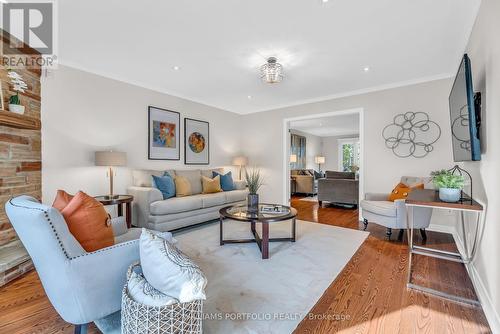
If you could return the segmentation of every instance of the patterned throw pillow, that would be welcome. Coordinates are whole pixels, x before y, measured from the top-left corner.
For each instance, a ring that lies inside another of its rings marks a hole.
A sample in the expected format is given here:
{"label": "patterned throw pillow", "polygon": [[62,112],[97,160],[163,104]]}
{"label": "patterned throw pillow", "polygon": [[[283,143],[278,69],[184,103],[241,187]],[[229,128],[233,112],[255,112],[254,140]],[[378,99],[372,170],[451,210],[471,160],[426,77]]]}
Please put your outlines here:
{"label": "patterned throw pillow", "polygon": [[149,284],[142,274],[139,274],[135,272],[132,272],[131,276],[127,283],[127,289],[130,296],[133,300],[144,305],[156,307],[161,306],[165,306],[174,304],[179,302],[176,299],[164,294],[157,290]]}
{"label": "patterned throw pillow", "polygon": [[182,303],[190,302],[194,300],[203,299],[207,299],[204,290],[207,284],[207,280],[200,268],[178,249],[175,245],[143,228],[140,240],[140,256],[143,273],[149,284],[162,293],[178,300]]}

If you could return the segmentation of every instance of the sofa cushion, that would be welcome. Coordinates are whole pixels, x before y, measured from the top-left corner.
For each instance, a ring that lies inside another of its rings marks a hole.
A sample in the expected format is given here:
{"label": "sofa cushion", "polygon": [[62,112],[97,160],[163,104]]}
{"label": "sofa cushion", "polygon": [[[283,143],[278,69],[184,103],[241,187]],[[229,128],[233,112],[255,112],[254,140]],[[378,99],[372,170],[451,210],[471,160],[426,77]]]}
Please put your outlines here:
{"label": "sofa cushion", "polygon": [[220,181],[220,176],[218,175],[217,177],[211,178],[203,176],[202,177],[202,184],[203,192],[201,193],[206,194],[217,193],[222,191]]}
{"label": "sofa cushion", "polygon": [[196,169],[192,170],[177,170],[175,171],[176,177],[179,176],[185,177],[188,180],[191,185],[191,190],[193,195],[194,195],[202,193],[201,172],[200,170]]}
{"label": "sofa cushion", "polygon": [[326,171],[326,178],[335,179],[355,179],[355,173],[351,172],[347,172],[331,171]]}
{"label": "sofa cushion", "polygon": [[175,183],[176,195],[178,197],[192,196],[192,191],[191,184],[188,179],[183,176],[176,176],[174,180]]}
{"label": "sofa cushion", "polygon": [[133,186],[142,187],[152,187],[152,175],[158,176],[162,176],[164,173],[164,171],[146,170],[133,170],[132,174],[133,178]]}
{"label": "sofa cushion", "polygon": [[248,191],[246,190],[232,190],[234,191],[225,192],[226,198],[226,203],[232,203],[234,202],[246,200],[248,193]]}
{"label": "sofa cushion", "polygon": [[217,192],[219,193],[205,194],[201,195],[203,208],[206,208],[225,204],[227,199],[226,200],[226,195],[222,192]]}
{"label": "sofa cushion", "polygon": [[213,178],[213,172],[216,172],[220,174],[224,174],[224,168],[215,168],[213,169],[209,169],[201,170],[201,175],[206,177]]}
{"label": "sofa cushion", "polygon": [[394,202],[386,201],[377,201],[363,200],[362,202],[361,200],[361,205],[362,209],[368,211],[381,215],[389,217],[396,217],[397,212],[395,203]]}
{"label": "sofa cushion", "polygon": [[165,174],[164,175],[159,177],[155,175],[152,175],[154,187],[161,191],[163,196],[163,199],[167,199],[175,196],[176,194],[176,189],[175,185],[174,180],[169,173],[165,172]]}
{"label": "sofa cushion", "polygon": [[166,200],[154,202],[150,204],[150,211],[152,215],[163,215],[176,213],[194,210],[199,209],[203,207],[202,195],[197,195],[193,196],[179,197],[174,197]]}
{"label": "sofa cushion", "polygon": [[225,191],[231,191],[235,189],[234,183],[232,177],[232,173],[231,171],[225,174],[221,174],[217,172],[214,171],[212,177],[220,176],[220,181],[222,190]]}

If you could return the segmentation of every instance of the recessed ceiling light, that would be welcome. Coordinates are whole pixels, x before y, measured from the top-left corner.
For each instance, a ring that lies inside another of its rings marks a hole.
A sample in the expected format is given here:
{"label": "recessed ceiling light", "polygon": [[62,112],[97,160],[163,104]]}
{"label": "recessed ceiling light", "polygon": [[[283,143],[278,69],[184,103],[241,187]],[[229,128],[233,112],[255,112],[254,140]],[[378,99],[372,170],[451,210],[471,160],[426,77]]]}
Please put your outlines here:
{"label": "recessed ceiling light", "polygon": [[177,71],[178,70],[181,68],[178,66],[173,66],[173,70]]}
{"label": "recessed ceiling light", "polygon": [[322,0],[323,3],[326,3],[330,0]]}
{"label": "recessed ceiling light", "polygon": [[370,67],[369,66],[365,66],[363,69],[364,72],[366,72],[370,71]]}
{"label": "recessed ceiling light", "polygon": [[252,96],[250,95],[247,96],[248,99],[252,99]]}

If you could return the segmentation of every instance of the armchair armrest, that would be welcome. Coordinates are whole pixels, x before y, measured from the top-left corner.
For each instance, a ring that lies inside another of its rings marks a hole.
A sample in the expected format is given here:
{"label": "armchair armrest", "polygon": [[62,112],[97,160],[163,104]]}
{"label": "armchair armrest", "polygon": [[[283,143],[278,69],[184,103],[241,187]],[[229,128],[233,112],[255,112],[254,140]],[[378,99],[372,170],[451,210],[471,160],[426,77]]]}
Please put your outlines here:
{"label": "armchair armrest", "polygon": [[138,187],[134,186],[127,189],[127,193],[134,196],[132,215],[132,224],[139,227],[147,227],[147,223],[149,218],[150,212],[150,204],[157,201],[163,200],[163,195],[158,189],[150,187]]}
{"label": "armchair armrest", "polygon": [[126,273],[129,266],[134,262],[139,261],[139,240],[134,240],[112,246],[76,257],[69,261],[69,274],[74,287],[73,291],[74,306],[78,309],[83,323],[87,323],[104,317],[121,309],[121,296],[124,285],[126,281]]}
{"label": "armchair armrest", "polygon": [[388,194],[380,193],[365,193],[365,200],[378,201],[387,201],[388,199]]}

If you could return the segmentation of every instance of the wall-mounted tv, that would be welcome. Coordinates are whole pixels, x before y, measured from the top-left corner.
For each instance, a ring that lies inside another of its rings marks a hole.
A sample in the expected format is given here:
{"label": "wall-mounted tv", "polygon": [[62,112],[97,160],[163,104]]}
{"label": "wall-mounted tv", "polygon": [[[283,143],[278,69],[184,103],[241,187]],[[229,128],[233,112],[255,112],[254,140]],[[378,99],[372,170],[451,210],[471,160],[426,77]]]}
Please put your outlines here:
{"label": "wall-mounted tv", "polygon": [[467,54],[465,54],[462,60],[451,91],[449,98],[453,152],[455,161],[477,161],[481,160],[480,142],[480,124],[481,120],[480,115],[481,101],[481,97],[480,93],[474,93],[472,80],[471,63]]}

